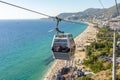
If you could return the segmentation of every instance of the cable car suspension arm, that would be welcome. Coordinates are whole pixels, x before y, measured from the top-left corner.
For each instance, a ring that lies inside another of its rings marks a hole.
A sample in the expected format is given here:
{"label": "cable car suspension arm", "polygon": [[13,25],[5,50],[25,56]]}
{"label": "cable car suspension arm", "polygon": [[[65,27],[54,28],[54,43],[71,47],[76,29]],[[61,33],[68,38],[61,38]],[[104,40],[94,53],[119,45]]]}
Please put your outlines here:
{"label": "cable car suspension arm", "polygon": [[57,24],[55,29],[57,33],[65,33],[62,31],[60,31],[58,27],[59,23],[62,19],[61,19],[57,17],[56,16]]}

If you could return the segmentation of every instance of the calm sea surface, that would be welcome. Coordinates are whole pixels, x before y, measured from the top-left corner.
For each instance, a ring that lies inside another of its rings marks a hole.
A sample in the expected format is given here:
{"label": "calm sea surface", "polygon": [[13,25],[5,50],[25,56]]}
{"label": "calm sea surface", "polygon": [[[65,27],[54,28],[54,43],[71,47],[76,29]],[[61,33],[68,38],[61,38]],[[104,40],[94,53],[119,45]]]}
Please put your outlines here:
{"label": "calm sea surface", "polygon": [[[51,65],[52,65],[53,61],[51,62],[52,59],[51,46],[52,39],[55,32],[54,31],[54,27],[56,24],[56,22],[54,21],[36,20],[0,20],[0,80],[42,80],[42,78]],[[72,33],[74,37],[75,37],[85,30],[87,26],[87,24],[81,23],[78,24],[62,22],[60,25],[60,29],[63,30],[68,33]]]}

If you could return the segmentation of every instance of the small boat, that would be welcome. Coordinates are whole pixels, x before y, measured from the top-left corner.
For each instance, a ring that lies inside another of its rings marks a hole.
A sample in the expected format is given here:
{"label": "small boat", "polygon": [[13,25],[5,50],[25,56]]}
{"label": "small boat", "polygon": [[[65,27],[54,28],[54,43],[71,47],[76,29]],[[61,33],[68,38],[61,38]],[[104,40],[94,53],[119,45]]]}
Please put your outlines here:
{"label": "small boat", "polygon": [[55,30],[53,29],[52,29],[47,32],[51,32]]}

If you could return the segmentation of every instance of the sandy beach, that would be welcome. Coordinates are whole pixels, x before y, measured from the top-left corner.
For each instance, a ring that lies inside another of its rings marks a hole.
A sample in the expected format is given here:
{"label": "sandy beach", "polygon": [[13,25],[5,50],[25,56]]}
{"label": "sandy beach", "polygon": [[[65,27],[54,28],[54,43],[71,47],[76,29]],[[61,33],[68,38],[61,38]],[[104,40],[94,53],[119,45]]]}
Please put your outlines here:
{"label": "sandy beach", "polygon": [[45,75],[44,80],[52,80],[55,74],[57,74],[60,69],[65,66],[66,62],[62,60],[56,60],[50,69],[49,69],[47,74]]}
{"label": "sandy beach", "polygon": [[[74,60],[74,65],[78,67],[79,68],[80,66],[80,68],[83,66],[79,65],[81,66],[78,65],[80,60],[82,60],[86,58],[86,54],[84,50],[84,47],[91,44],[89,43],[95,40],[96,40],[96,35],[97,31],[96,28],[93,27],[94,25],[90,23],[86,23],[88,24],[88,26],[84,32],[79,35],[74,39],[76,44],[76,49],[74,57],[75,57]],[[66,62],[61,60],[56,60],[52,67],[50,68],[47,74],[46,76],[45,74],[44,80],[52,80],[53,76],[63,67],[65,66]]]}
{"label": "sandy beach", "polygon": [[83,66],[84,65],[79,65],[80,63],[80,61],[82,61],[86,58],[85,47],[85,46],[90,45],[90,43],[96,40],[96,33],[98,32],[96,28],[94,28],[94,25],[90,23],[87,23],[88,25],[87,29],[85,31],[75,38],[76,48],[75,56],[74,63],[75,61],[75,66],[79,67],[77,68],[82,68]]}

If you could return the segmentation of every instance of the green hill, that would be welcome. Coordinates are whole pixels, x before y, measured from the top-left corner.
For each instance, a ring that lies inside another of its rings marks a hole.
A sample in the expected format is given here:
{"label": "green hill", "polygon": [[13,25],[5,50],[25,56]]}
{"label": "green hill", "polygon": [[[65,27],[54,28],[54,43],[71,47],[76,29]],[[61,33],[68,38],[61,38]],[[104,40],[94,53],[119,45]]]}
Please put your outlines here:
{"label": "green hill", "polygon": [[[97,18],[113,18],[117,16],[116,6],[112,6],[112,7],[104,9],[95,8],[91,8],[87,9],[86,10],[82,12],[68,13],[62,13],[58,15],[58,17],[66,19],[73,20],[86,19],[90,19],[94,17]],[[120,11],[120,4],[118,4],[119,9]]]}

